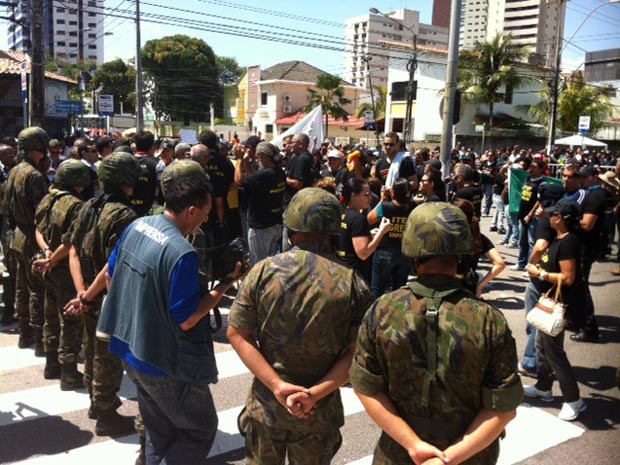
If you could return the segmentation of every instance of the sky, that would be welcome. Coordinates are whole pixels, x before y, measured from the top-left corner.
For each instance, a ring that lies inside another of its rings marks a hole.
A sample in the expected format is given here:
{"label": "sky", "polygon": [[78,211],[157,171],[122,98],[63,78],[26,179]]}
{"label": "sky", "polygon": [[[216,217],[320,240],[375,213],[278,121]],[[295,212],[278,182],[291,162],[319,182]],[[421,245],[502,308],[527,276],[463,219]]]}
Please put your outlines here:
{"label": "sky", "polygon": [[[143,18],[141,30],[143,45],[148,40],[176,34],[184,34],[201,38],[209,44],[217,55],[235,57],[241,66],[260,65],[263,69],[282,61],[302,60],[332,74],[341,75],[344,71],[342,45],[345,18],[367,14],[369,8],[375,7],[384,12],[405,8],[420,11],[420,22],[431,23],[433,0],[404,1],[390,0],[312,0],[306,1],[252,0],[146,0],[140,2]],[[600,6],[587,20],[587,15],[606,0],[569,0],[566,12],[565,39],[569,39],[579,27],[578,32],[563,52],[563,71],[572,71],[584,62],[585,52],[620,47],[620,3]],[[135,2],[128,0],[106,0],[105,5],[110,15],[105,18],[105,31],[112,34],[104,38],[105,62],[117,58],[129,59],[135,57],[135,27],[133,21],[126,19],[135,8]],[[0,36],[0,48],[6,48],[6,32]],[[260,39],[261,35],[269,39],[277,37],[290,43]],[[0,21],[0,28],[6,31],[7,21]],[[154,18],[147,18],[145,14],[162,15]],[[222,32],[223,25],[234,34]]]}

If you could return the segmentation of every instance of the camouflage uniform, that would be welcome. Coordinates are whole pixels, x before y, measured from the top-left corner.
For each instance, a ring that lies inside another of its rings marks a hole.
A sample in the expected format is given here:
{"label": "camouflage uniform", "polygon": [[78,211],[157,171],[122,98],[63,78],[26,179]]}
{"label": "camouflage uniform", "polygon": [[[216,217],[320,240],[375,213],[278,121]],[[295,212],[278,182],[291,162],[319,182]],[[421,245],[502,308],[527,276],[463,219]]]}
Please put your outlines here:
{"label": "camouflage uniform", "polygon": [[[523,391],[518,374],[515,342],[502,313],[463,289],[455,277],[424,274],[414,283],[385,295],[375,302],[366,315],[359,332],[358,347],[350,373],[352,386],[367,397],[384,393],[390,398],[397,412],[421,439],[443,450],[460,438],[481,409],[486,408],[501,412],[514,410],[521,402]],[[444,255],[466,254],[474,247],[466,218],[458,208],[441,202],[419,206],[409,217],[403,244],[403,254],[417,258]],[[384,432],[375,449],[373,464],[393,464],[412,463],[406,450]],[[494,464],[499,453],[499,438],[463,464]]]}
{"label": "camouflage uniform", "polygon": [[[101,340],[96,338],[96,329],[103,298],[101,294],[95,299],[90,311],[83,315],[84,329],[84,383],[91,395],[94,404],[97,410],[112,411],[119,407],[119,400],[116,394],[119,391],[123,373],[122,361],[109,351],[109,342]],[[106,264],[108,258],[125,228],[137,218],[135,211],[130,207],[131,203],[128,198],[123,199],[112,196],[102,208],[96,226],[89,231],[85,231],[83,226],[89,222],[85,219],[94,201],[88,201],[82,208],[79,214],[71,241],[78,251],[82,263],[88,261],[92,262],[93,276],[84,276],[87,282],[99,273]]]}
{"label": "camouflage uniform", "polygon": [[[74,283],[71,278],[68,257],[44,274],[45,290],[45,316],[44,337],[45,353],[51,353],[58,352],[58,361],[62,364],[76,363],[82,346],[83,326],[81,317],[64,314],[63,306],[75,295]],[[36,218],[37,226],[51,251],[55,250],[63,244],[69,246],[73,227],[83,203],[81,199],[67,191],[52,188],[47,196],[43,198],[36,211]]]}
{"label": "camouflage uniform", "polygon": [[[372,299],[369,289],[354,271],[339,264],[335,255],[324,246],[304,244],[281,254],[268,258],[254,266],[243,283],[229,314],[229,326],[244,330],[255,330],[262,355],[284,381],[298,385],[311,386],[323,377],[355,340],[360,322]],[[277,401],[271,391],[255,378],[245,404],[250,418],[246,436],[247,464],[282,464],[287,453],[289,462],[299,464],[329,464],[341,443],[340,427],[344,424],[344,415],[339,390],[322,399],[317,405],[313,415],[305,419],[298,419],[289,414]],[[336,203],[334,218],[327,218],[321,214],[321,205],[312,201],[314,195],[321,196],[319,189],[309,188],[295,195],[306,196],[313,207],[298,209],[299,203],[293,198],[283,220],[289,229],[304,231],[304,227],[294,228],[295,219],[307,226],[306,232],[336,233],[339,227],[340,206]]]}
{"label": "camouflage uniform", "polygon": [[[3,256],[2,260],[8,275],[5,279],[2,275],[2,300],[4,304],[4,313],[9,312],[12,316],[15,312],[15,285],[17,265],[16,253],[11,247],[14,234],[14,230],[9,228],[8,221],[7,208],[2,200],[2,206],[0,206],[0,242],[2,246],[2,250]],[[4,198],[7,183],[6,181],[0,185],[0,198]],[[8,317],[2,317],[5,318],[10,321]]]}
{"label": "camouflage uniform", "polygon": [[35,237],[35,210],[39,203],[48,192],[48,184],[46,178],[29,158],[25,157],[10,173],[5,194],[5,201],[8,208],[9,221],[16,226],[11,247],[15,254],[17,264],[15,306],[17,317],[20,324],[29,324],[36,330],[41,331],[44,323],[44,313],[43,309],[44,289],[42,277],[39,273],[33,273],[31,267],[32,258],[39,250]]}

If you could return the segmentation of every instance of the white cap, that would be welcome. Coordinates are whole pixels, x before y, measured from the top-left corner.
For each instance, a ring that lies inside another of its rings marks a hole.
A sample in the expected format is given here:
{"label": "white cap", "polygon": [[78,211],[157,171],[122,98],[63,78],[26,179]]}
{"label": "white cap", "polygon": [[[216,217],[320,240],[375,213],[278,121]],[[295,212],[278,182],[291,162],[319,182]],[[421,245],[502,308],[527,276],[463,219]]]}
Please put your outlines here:
{"label": "white cap", "polygon": [[327,158],[335,158],[342,159],[342,155],[341,152],[336,149],[333,149],[329,151],[327,155]]}

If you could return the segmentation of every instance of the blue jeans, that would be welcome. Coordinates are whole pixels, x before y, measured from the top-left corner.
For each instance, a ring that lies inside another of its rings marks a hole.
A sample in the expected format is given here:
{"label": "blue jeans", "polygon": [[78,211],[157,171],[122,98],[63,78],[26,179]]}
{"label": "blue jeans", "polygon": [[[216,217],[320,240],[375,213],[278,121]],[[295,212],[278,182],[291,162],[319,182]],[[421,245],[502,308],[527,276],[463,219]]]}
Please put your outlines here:
{"label": "blue jeans", "polygon": [[129,378],[137,385],[139,410],[146,429],[146,459],[148,465],[183,465],[204,464],[217,432],[218,420],[211,392],[207,383],[186,383],[167,377],[156,377],[148,375],[126,364],[125,368]]}
{"label": "blue jeans", "polygon": [[504,238],[505,243],[511,243],[518,244],[520,237],[519,228],[519,224],[518,219],[516,214],[511,214],[509,210],[510,206],[506,203],[505,210],[505,215],[507,219],[507,223],[506,234]]}
{"label": "blue jeans", "polygon": [[492,227],[496,227],[501,230],[505,228],[505,205],[500,194],[493,194],[493,203],[496,207],[492,222]]}
{"label": "blue jeans", "polygon": [[[526,325],[526,332],[528,335],[523,357],[520,365],[526,370],[535,372],[537,368],[537,360],[536,339],[537,329],[528,322]],[[541,294],[531,281],[527,284],[524,296],[524,303],[526,315],[534,308]]]}
{"label": "blue jeans", "polygon": [[403,255],[399,249],[377,249],[374,254],[373,258],[371,287],[371,291],[375,299],[383,295],[390,286],[394,290],[406,284],[412,266],[411,259]]}
{"label": "blue jeans", "polygon": [[493,184],[484,184],[480,187],[482,187],[486,201],[484,211],[484,215],[487,216],[490,214],[491,207],[493,203]]}
{"label": "blue jeans", "polygon": [[535,243],[535,236],[538,219],[533,217],[527,225],[523,220],[519,220],[519,232],[520,236],[519,243],[518,267],[523,268],[526,266]]}
{"label": "blue jeans", "polygon": [[273,226],[261,229],[250,227],[248,231],[248,242],[250,263],[253,265],[264,259],[277,253],[280,249],[282,238],[283,225],[279,224]]}

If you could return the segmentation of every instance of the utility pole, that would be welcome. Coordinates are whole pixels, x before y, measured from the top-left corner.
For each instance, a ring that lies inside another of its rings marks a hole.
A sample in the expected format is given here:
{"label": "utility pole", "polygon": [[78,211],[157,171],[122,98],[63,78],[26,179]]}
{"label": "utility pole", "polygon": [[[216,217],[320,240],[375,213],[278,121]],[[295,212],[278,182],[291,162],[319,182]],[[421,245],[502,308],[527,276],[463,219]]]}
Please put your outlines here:
{"label": "utility pole", "polygon": [[406,68],[409,73],[409,79],[407,87],[407,96],[404,135],[405,144],[409,144],[412,138],[412,112],[414,93],[416,91],[415,86],[415,72],[417,68],[417,37],[414,31],[412,29],[412,51],[410,59],[407,63]]}
{"label": "utility pole", "polygon": [[562,50],[561,46],[562,42],[562,34],[564,22],[564,13],[565,9],[563,6],[564,0],[560,0],[559,5],[557,29],[556,36],[554,58],[555,56],[555,64],[552,83],[552,97],[549,130],[547,148],[547,155],[550,155],[554,143],[556,130],[559,83]]}
{"label": "utility pole", "polygon": [[373,59],[368,54],[361,59],[366,63],[367,71],[368,78],[371,97],[371,102],[374,118],[375,133],[377,142],[378,151],[378,155],[381,156],[381,144],[379,140],[379,131],[377,121],[377,115],[373,89],[372,85],[370,65],[369,62]]}
{"label": "utility pole", "polygon": [[30,26],[31,54],[29,97],[29,126],[35,126],[42,127],[44,119],[44,62],[43,39],[43,12],[44,0],[31,0],[32,12]]}
{"label": "utility pole", "polygon": [[136,130],[139,131],[143,130],[144,119],[143,114],[143,84],[142,73],[141,50],[140,12],[140,4],[139,0],[135,0],[136,10],[136,17],[135,21],[136,25]]}
{"label": "utility pole", "polygon": [[449,43],[446,74],[446,80],[444,94],[444,102],[442,114],[442,132],[440,150],[442,165],[442,175],[443,179],[447,179],[450,175],[450,154],[452,147],[452,141],[455,101],[457,75],[458,61],[459,36],[461,5],[461,0],[452,0],[451,7],[451,17],[449,37]]}

